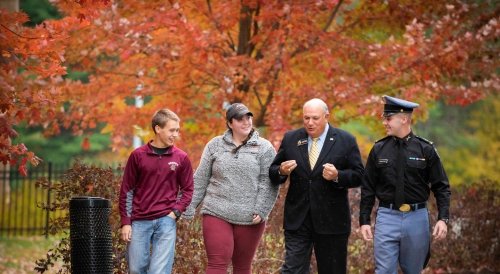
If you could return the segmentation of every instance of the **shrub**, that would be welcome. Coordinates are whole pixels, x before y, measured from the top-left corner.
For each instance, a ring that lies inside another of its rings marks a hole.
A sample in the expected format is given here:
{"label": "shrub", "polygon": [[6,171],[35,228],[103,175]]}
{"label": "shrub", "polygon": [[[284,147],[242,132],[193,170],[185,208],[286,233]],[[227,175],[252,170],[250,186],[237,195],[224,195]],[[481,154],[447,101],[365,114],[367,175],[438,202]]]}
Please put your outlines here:
{"label": "shrub", "polygon": [[[54,195],[54,201],[50,204],[44,204],[43,208],[53,211],[58,210],[62,210],[69,212],[69,203],[72,197],[81,196],[87,196],[100,197],[111,200],[112,205],[111,213],[109,218],[112,234],[113,256],[115,273],[127,273],[125,258],[125,246],[120,240],[119,234],[120,220],[118,210],[118,202],[119,190],[121,181],[120,176],[116,176],[112,168],[102,168],[94,166],[87,166],[77,161],[71,168],[64,173],[60,182],[50,184],[46,179],[38,180],[37,185],[44,188],[49,188]],[[40,273],[44,273],[52,267],[55,261],[63,261],[62,268],[58,270],[58,273],[71,273],[69,229],[69,213],[63,216],[50,220],[49,234],[62,236],[61,240],[56,247],[48,250],[46,257],[37,260],[35,270]]]}
{"label": "shrub", "polygon": [[[499,227],[500,201],[500,188],[498,184],[492,181],[481,181],[467,187],[463,186],[453,190],[450,214],[451,220],[449,227],[447,240],[433,243],[433,254],[431,259],[430,266],[435,273],[497,273],[500,269]],[[433,222],[435,222],[436,214],[432,214]]]}
{"label": "shrub", "polygon": [[[499,188],[495,182],[483,181],[467,187],[452,188],[451,219],[447,240],[432,243],[432,258],[424,273],[493,273],[500,268],[500,253],[498,241],[498,217],[500,207]],[[55,201],[49,205],[42,205],[49,210],[69,210],[69,201],[76,196],[94,196],[108,199],[113,203],[109,221],[112,229],[113,259],[115,273],[128,273],[125,258],[126,245],[120,239],[120,220],[118,208],[118,200],[121,177],[114,174],[121,172],[112,169],[89,166],[77,162],[63,176],[61,182],[49,186],[55,195]],[[253,266],[253,273],[278,273],[284,259],[284,240],[282,227],[284,198],[287,190],[287,185],[281,188],[279,197],[267,223],[265,233],[257,251]],[[203,273],[206,266],[206,259],[201,228],[201,219],[199,215],[190,222],[182,221],[178,222],[176,254],[173,273],[190,274]],[[374,273],[373,254],[373,244],[364,242],[360,235],[358,222],[360,190],[354,189],[350,191],[353,226],[353,232],[349,240],[348,273]],[[36,261],[36,271],[43,274],[59,260],[64,263],[57,273],[71,273],[69,231],[69,213],[50,221],[50,234],[62,236],[58,245],[47,252],[46,257]],[[431,215],[431,225],[435,224],[437,213],[432,199],[429,203]],[[49,189],[47,180],[40,180],[37,185]],[[311,273],[317,273],[316,263],[313,257],[311,267]]]}
{"label": "shrub", "polygon": [[[424,273],[497,273],[500,268],[499,229],[498,219],[500,204],[500,196],[498,183],[491,181],[480,181],[468,186],[452,187],[452,192],[450,210],[450,223],[448,227],[448,234],[445,240],[431,242],[431,259]],[[353,232],[350,237],[349,254],[349,273],[374,273],[373,243],[365,243],[360,234],[357,222],[359,210],[359,190],[351,191],[353,206]],[[432,229],[436,222],[437,212],[434,197],[428,202]],[[375,216],[371,216],[373,221]]]}

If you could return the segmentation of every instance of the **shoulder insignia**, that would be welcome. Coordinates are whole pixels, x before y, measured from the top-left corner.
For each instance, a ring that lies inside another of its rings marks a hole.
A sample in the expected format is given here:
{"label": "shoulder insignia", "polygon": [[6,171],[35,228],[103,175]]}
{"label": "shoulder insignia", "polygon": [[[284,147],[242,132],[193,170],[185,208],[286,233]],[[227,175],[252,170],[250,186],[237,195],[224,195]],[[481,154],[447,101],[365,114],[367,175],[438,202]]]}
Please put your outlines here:
{"label": "shoulder insignia", "polygon": [[426,139],[417,135],[414,136],[420,140],[424,141],[424,142],[429,144],[432,145],[433,145],[433,142]]}
{"label": "shoulder insignia", "polygon": [[389,138],[391,136],[387,136],[383,138],[376,141],[374,142],[377,143],[383,141]]}

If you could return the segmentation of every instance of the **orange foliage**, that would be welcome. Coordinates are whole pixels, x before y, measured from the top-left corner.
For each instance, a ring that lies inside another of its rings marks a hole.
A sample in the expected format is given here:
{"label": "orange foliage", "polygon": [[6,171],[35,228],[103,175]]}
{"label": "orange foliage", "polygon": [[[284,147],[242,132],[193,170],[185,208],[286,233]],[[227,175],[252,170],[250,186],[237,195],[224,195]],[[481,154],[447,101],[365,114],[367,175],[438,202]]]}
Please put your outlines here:
{"label": "orange foliage", "polygon": [[[2,92],[0,103],[1,140],[15,137],[12,126],[22,121],[43,125],[49,133],[57,133],[61,126],[73,129],[77,135],[99,123],[107,123],[106,130],[113,133],[113,148],[130,146],[135,125],[147,131],[152,112],[166,106],[179,114],[183,123],[183,137],[179,145],[191,153],[193,161],[198,159],[204,144],[211,138],[225,130],[223,106],[233,102],[243,102],[249,105],[255,116],[254,122],[272,141],[279,140],[284,130],[300,125],[300,108],[306,99],[317,97],[324,99],[334,111],[345,109],[349,114],[344,119],[378,115],[381,94],[397,95],[421,103],[423,111],[429,102],[442,98],[457,104],[467,104],[499,90],[498,77],[494,70],[499,64],[491,45],[498,36],[498,13],[486,4],[466,5],[424,1],[333,0],[315,1],[208,1],[204,0],[182,1],[136,0],[106,1],[55,1],[68,17],[58,21],[49,21],[31,30],[21,26],[27,17],[21,13],[1,13],[2,29],[2,58],[15,60],[8,63],[2,62]],[[90,73],[89,83],[64,80],[65,67]],[[17,158],[3,140],[0,155],[2,162]],[[132,102],[137,95],[147,99],[143,108],[136,108]],[[110,4],[109,8],[94,9],[98,5]]]}

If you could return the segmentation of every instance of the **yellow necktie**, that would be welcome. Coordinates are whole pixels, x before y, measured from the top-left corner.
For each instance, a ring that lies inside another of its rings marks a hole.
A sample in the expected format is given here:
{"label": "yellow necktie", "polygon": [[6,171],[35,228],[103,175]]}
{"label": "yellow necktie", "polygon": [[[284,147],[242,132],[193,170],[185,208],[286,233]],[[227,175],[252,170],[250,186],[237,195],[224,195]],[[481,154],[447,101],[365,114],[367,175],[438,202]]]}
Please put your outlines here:
{"label": "yellow necktie", "polygon": [[320,152],[318,146],[318,142],[319,138],[313,138],[313,140],[309,154],[309,160],[311,168],[312,169],[313,169],[315,165],[318,158]]}

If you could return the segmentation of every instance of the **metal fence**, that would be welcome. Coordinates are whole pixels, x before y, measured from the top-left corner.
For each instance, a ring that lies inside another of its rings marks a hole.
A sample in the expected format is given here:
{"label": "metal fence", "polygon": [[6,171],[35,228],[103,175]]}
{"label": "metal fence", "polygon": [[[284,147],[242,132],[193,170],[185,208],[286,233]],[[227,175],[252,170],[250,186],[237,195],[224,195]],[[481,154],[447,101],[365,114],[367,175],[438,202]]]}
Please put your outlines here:
{"label": "metal fence", "polygon": [[44,210],[41,206],[43,204],[50,204],[53,194],[48,190],[36,186],[36,181],[42,178],[46,178],[50,184],[60,179],[64,172],[68,169],[68,165],[55,165],[51,163],[47,163],[30,168],[27,176],[20,175],[16,167],[0,165],[0,237],[19,236],[45,235],[48,236],[49,220],[61,216],[68,212]]}

